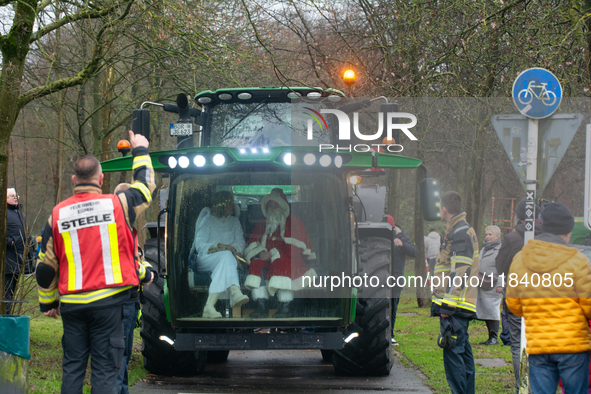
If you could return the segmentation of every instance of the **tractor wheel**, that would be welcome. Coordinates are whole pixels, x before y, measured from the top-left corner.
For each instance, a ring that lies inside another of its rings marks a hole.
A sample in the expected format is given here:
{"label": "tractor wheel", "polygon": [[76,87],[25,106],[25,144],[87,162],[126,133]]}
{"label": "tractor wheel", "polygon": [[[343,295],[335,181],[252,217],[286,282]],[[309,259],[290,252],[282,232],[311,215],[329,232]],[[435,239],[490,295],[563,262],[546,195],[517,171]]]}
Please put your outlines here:
{"label": "tractor wheel", "polygon": [[328,362],[332,362],[332,358],[334,353],[334,351],[329,349],[322,349],[321,352],[323,361]]}
{"label": "tractor wheel", "polygon": [[375,276],[380,277],[380,286],[375,288],[370,286],[359,289],[356,307],[355,330],[360,334],[341,349],[334,352],[333,364],[337,374],[364,376],[384,376],[389,374],[392,366],[391,335],[391,317],[390,300],[391,292],[385,282],[390,273],[391,259],[391,240],[385,238],[369,237],[361,240],[359,252],[360,259],[359,266],[360,275]]}
{"label": "tractor wheel", "polygon": [[224,363],[227,361],[229,354],[230,350],[226,350],[224,351],[208,351],[207,354],[207,361],[208,363],[212,363],[219,364]]}
{"label": "tractor wheel", "polygon": [[[206,362],[207,352],[176,351],[173,346],[158,338],[163,335],[173,340],[175,339],[175,332],[166,318],[166,311],[164,301],[164,281],[161,277],[143,289],[143,298],[140,335],[142,339],[142,352],[144,360],[144,367],[150,372],[154,374],[173,376],[193,376],[202,372]],[[156,263],[148,259],[152,266],[156,268]]]}

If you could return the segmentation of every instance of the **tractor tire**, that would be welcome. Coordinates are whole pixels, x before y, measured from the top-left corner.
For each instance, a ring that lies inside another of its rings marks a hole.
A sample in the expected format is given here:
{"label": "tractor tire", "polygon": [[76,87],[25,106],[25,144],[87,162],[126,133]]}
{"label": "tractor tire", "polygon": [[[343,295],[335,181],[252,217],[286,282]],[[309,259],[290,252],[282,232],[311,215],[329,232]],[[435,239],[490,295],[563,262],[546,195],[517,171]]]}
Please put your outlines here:
{"label": "tractor tire", "polygon": [[328,362],[332,362],[334,351],[329,349],[322,349],[321,352],[323,361]]}
{"label": "tractor tire", "polygon": [[355,326],[355,331],[359,333],[358,337],[345,344],[343,348],[334,351],[333,363],[336,373],[342,375],[371,376],[384,376],[389,375],[393,362],[393,355],[391,349],[391,312],[390,305],[391,289],[385,284],[386,278],[390,275],[392,242],[389,238],[369,237],[361,240],[359,252],[360,259],[359,266],[359,275],[378,276],[382,286],[374,287],[368,286],[359,289],[356,307]]}
{"label": "tractor tire", "polygon": [[207,363],[217,364],[221,364],[226,362],[228,358],[230,350],[226,350],[224,351],[208,351],[207,354]]}
{"label": "tractor tire", "polygon": [[[207,352],[176,351],[173,346],[158,338],[163,335],[173,340],[175,339],[175,332],[166,318],[166,309],[164,301],[164,280],[159,276],[158,280],[143,288],[143,296],[140,335],[142,339],[142,351],[144,362],[144,366],[150,373],[171,376],[194,376],[202,372],[205,366],[207,356]],[[147,259],[152,266],[157,267],[155,262]]]}

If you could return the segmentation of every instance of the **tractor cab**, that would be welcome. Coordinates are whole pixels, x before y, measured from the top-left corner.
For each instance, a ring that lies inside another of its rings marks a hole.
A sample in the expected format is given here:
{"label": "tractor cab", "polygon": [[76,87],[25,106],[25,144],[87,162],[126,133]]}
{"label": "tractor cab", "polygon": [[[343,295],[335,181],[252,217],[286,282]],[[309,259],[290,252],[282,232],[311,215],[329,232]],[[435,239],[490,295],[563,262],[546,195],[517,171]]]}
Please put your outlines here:
{"label": "tractor cab", "polygon": [[[281,189],[287,198],[290,214],[302,223],[303,229],[294,225],[284,231],[284,238],[293,239],[291,254],[304,258],[305,271],[314,274],[297,281],[297,267],[291,267],[293,271],[280,276],[292,278],[292,294],[294,299],[290,308],[290,316],[280,319],[282,324],[302,323],[302,320],[336,326],[343,325],[344,317],[348,313],[350,289],[337,288],[332,292],[322,284],[322,276],[353,272],[351,226],[347,201],[347,184],[336,168],[319,171],[293,171],[284,163],[272,166],[259,168],[255,171],[242,168],[229,169],[223,173],[186,172],[175,174],[169,189],[169,209],[168,218],[175,217],[174,221],[168,220],[167,231],[167,269],[171,319],[179,326],[188,326],[199,320],[205,325],[222,326],[260,327],[265,324],[275,327],[279,322],[274,314],[278,308],[276,296],[269,299],[269,317],[252,319],[250,315],[254,310],[254,301],[237,308],[232,307],[227,297],[217,303],[223,318],[211,319],[203,318],[202,314],[212,280],[211,273],[202,268],[195,246],[196,236],[204,231],[203,216],[212,214],[212,200],[217,193],[224,191],[232,193],[234,206],[231,215],[238,224],[235,228],[242,238],[241,249],[236,257],[242,293],[249,295],[251,290],[245,286],[251,260],[245,251],[260,232],[264,219],[262,200],[275,188]],[[269,281],[268,273],[263,280]]]}

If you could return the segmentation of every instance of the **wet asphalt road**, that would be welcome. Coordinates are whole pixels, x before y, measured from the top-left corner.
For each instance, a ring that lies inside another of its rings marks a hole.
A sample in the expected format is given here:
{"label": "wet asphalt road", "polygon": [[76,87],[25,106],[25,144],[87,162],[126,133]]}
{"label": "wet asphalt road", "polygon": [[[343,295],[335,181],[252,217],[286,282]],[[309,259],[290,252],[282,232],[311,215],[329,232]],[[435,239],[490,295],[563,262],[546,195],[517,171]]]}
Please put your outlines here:
{"label": "wet asphalt road", "polygon": [[330,392],[365,394],[374,393],[431,393],[423,378],[413,369],[404,367],[397,358],[389,376],[374,378],[336,376],[332,364],[324,362],[319,350],[287,350],[285,351],[231,351],[227,362],[223,364],[208,364],[203,374],[197,377],[187,378],[170,378],[152,375],[144,382],[139,382],[129,389],[131,394],[150,394],[165,393],[186,394],[209,393],[251,393],[288,394],[304,393],[308,394]]}

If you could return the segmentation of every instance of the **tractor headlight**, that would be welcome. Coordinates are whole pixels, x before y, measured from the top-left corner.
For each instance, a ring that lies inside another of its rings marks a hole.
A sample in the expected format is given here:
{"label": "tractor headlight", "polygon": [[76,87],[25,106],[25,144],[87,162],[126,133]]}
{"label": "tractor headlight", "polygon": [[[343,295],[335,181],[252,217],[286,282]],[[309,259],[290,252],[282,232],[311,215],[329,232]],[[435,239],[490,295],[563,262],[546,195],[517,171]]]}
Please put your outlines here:
{"label": "tractor headlight", "polygon": [[169,163],[170,168],[174,169],[177,165],[177,160],[174,156],[170,156],[168,160],[168,165]]}

